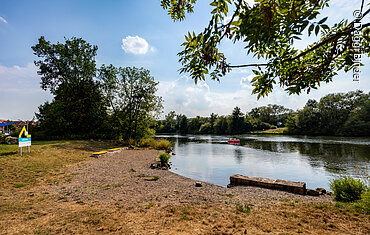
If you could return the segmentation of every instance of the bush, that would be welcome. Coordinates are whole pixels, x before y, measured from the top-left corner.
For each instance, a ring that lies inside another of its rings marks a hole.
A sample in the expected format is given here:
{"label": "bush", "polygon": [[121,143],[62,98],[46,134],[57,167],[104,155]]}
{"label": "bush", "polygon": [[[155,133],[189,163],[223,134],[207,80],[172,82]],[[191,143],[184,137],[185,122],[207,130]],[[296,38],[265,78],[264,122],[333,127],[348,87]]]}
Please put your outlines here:
{"label": "bush", "polygon": [[167,150],[170,149],[171,145],[171,142],[165,139],[161,139],[157,144],[157,149]]}
{"label": "bush", "polygon": [[135,146],[136,144],[136,140],[132,138],[130,138],[127,142],[128,145],[131,146]]}
{"label": "bush", "polygon": [[151,138],[144,138],[146,139],[142,139],[139,143],[139,146],[142,147],[151,147],[156,148],[157,146],[157,141],[155,139]]}
{"label": "bush", "polygon": [[171,156],[167,153],[163,153],[159,155],[158,156],[160,160],[162,165],[168,165],[169,160]]}
{"label": "bush", "polygon": [[331,190],[333,190],[334,194],[334,198],[336,201],[347,202],[352,202],[360,199],[362,194],[367,188],[366,186],[361,180],[346,176],[344,176],[338,179],[334,179],[330,181],[330,186]]}
{"label": "bush", "polygon": [[361,194],[361,199],[355,203],[354,202],[354,206],[355,210],[365,214],[370,214],[370,190],[368,190]]}

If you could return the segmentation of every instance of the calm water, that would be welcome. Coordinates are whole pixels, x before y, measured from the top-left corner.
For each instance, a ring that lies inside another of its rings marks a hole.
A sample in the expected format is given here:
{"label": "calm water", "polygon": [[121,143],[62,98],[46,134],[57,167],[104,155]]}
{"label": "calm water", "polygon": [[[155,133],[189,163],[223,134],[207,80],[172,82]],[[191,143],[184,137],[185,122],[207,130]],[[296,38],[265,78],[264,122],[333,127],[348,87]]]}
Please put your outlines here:
{"label": "calm water", "polygon": [[240,174],[253,177],[261,177],[306,182],[308,188],[323,187],[329,190],[329,180],[343,174],[359,177],[360,173],[356,166],[363,169],[370,167],[370,138],[346,138],[324,137],[284,136],[250,135],[239,136],[242,143],[238,146],[227,144],[228,136],[202,135],[159,135],[156,137],[165,137],[171,139],[174,143],[174,151],[176,155],[171,158],[172,166],[171,171],[190,178],[224,186],[229,183],[229,177],[234,174]]}

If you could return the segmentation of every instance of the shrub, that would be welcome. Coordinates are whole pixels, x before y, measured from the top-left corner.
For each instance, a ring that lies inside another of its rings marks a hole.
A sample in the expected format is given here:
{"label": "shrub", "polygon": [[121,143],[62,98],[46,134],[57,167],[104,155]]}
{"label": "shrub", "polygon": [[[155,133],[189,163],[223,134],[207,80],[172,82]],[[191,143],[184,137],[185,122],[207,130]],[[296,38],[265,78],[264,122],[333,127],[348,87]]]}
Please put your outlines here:
{"label": "shrub", "polygon": [[156,148],[157,146],[157,141],[155,139],[151,138],[144,138],[146,139],[142,139],[139,143],[139,146],[142,147],[151,147]]}
{"label": "shrub", "polygon": [[131,146],[135,146],[136,144],[136,140],[132,138],[130,138],[127,142],[128,145]]}
{"label": "shrub", "polygon": [[161,139],[157,144],[157,146],[156,146],[158,149],[167,150],[171,147],[171,142],[165,139]]}
{"label": "shrub", "polygon": [[355,203],[354,202],[354,206],[355,210],[361,212],[361,213],[370,214],[370,190],[367,190],[361,194],[361,199]]}
{"label": "shrub", "polygon": [[332,191],[333,189],[334,195],[334,199],[337,201],[348,202],[352,202],[360,199],[362,194],[367,188],[366,186],[361,180],[346,176],[344,176],[338,179],[334,179],[330,181],[330,187]]}
{"label": "shrub", "polygon": [[169,160],[171,156],[172,155],[170,155],[167,153],[163,153],[159,155],[158,156],[160,160],[162,165],[168,164]]}

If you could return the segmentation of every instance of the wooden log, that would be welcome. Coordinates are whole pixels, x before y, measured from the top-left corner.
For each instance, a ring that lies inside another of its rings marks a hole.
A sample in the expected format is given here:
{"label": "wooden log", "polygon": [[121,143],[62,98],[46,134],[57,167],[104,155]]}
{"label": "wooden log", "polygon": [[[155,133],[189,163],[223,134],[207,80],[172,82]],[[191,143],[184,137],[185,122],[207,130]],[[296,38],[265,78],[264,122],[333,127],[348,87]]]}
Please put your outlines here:
{"label": "wooden log", "polygon": [[257,177],[250,177],[237,174],[230,176],[230,186],[254,186],[272,189],[275,189],[294,193],[304,195],[306,194],[306,183],[304,182],[297,182],[285,180],[276,179],[272,179]]}

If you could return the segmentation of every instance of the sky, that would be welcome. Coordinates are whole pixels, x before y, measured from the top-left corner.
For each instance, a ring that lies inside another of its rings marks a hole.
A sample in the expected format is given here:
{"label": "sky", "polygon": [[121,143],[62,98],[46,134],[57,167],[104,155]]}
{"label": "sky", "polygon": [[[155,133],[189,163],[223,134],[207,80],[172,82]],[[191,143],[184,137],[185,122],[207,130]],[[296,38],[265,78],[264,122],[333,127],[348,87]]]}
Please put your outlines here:
{"label": "sky", "polygon": [[[187,115],[189,117],[208,116],[212,113],[223,115],[229,115],[235,106],[240,107],[242,112],[249,112],[252,108],[269,104],[278,104],[294,110],[302,108],[308,99],[319,99],[328,93],[345,92],[359,89],[369,93],[370,85],[370,60],[367,56],[361,60],[366,65],[361,67],[360,82],[354,82],[352,78],[353,72],[340,72],[331,83],[323,84],[316,90],[311,91],[310,94],[290,95],[277,85],[268,97],[257,99],[257,95],[253,95],[250,81],[253,76],[251,69],[235,69],[218,82],[208,79],[195,85],[193,80],[186,74],[178,74],[179,65],[177,53],[181,51],[181,45],[187,32],[201,32],[208,23],[210,16],[210,1],[198,0],[193,14],[188,15],[184,22],[174,22],[161,7],[159,0],[107,0],[103,1],[91,0],[20,0],[14,1],[0,0],[0,119],[23,120],[32,120],[40,105],[54,98],[50,93],[40,88],[40,77],[37,73],[38,68],[33,64],[37,58],[30,47],[36,44],[40,36],[53,43],[64,42],[64,38],[81,37],[89,43],[98,46],[96,59],[98,67],[103,64],[112,64],[118,67],[134,66],[149,69],[155,80],[159,82],[157,95],[162,95],[164,108],[162,117],[170,111]],[[329,7],[322,12],[322,17],[329,16],[327,22],[329,26],[343,19],[353,20],[353,11],[360,8],[362,0],[332,0]],[[220,46],[231,64],[244,64],[259,61],[246,53],[242,43],[234,44],[230,41],[226,41]],[[318,39],[306,36],[294,45],[301,49]],[[248,0],[251,4],[254,0]]]}

